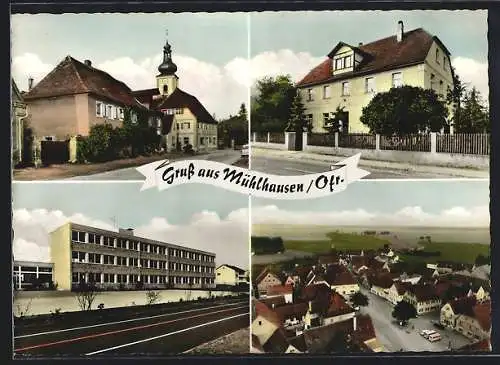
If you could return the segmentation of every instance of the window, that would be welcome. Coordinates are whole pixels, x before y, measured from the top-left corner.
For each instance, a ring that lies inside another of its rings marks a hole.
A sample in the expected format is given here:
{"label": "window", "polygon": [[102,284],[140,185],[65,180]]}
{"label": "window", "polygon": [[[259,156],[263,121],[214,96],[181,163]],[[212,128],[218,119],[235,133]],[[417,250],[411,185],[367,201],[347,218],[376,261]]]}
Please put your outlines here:
{"label": "window", "polygon": [[430,88],[434,90],[435,86],[435,76],[436,75],[432,74],[430,76]]}
{"label": "window", "polygon": [[85,232],[73,231],[72,232],[72,240],[78,242],[85,243]]}
{"label": "window", "polygon": [[103,108],[103,104],[100,102],[96,102],[96,116],[102,116]]}
{"label": "window", "polygon": [[365,79],[365,93],[374,93],[375,91],[375,79],[372,77],[370,77]]}
{"label": "window", "polygon": [[184,137],[183,140],[184,144],[189,144],[189,137]]}
{"label": "window", "polygon": [[118,112],[118,116],[120,120],[123,120],[124,118],[124,110],[123,108],[119,108]]}
{"label": "window", "polygon": [[323,113],[323,124],[324,126],[328,125],[330,118],[330,113]]}
{"label": "window", "polygon": [[175,114],[183,114],[184,109],[182,108],[176,108],[175,110]]}
{"label": "window", "polygon": [[349,68],[352,67],[352,56],[346,56],[345,59],[345,68]]}
{"label": "window", "polygon": [[401,87],[402,85],[402,74],[401,72],[397,72],[392,74],[392,87]]}
{"label": "window", "polygon": [[106,113],[105,117],[110,118],[112,118],[112,111],[113,107],[110,105],[106,105]]}
{"label": "window", "polygon": [[113,106],[112,107],[112,119],[118,119],[118,117],[117,108]]}
{"label": "window", "polygon": [[168,115],[174,115],[175,112],[174,109],[166,109],[165,113]]}
{"label": "window", "polygon": [[131,120],[132,124],[136,124],[138,120],[137,114],[132,112],[131,115]]}
{"label": "window", "polygon": [[349,82],[343,82],[342,85],[342,96],[349,96],[350,94],[350,86]]}
{"label": "window", "polygon": [[204,145],[204,140],[205,142],[204,138],[205,137],[200,137],[200,145]]}
{"label": "window", "polygon": [[335,65],[335,69],[338,70],[343,69],[344,67],[344,59],[342,58],[338,58],[337,60],[336,58]]}
{"label": "window", "polygon": [[323,87],[323,98],[326,99],[330,98],[331,96],[331,89],[330,85],[328,85]]}
{"label": "window", "polygon": [[439,64],[440,62],[440,52],[438,48],[436,50],[436,63]]}
{"label": "window", "polygon": [[443,91],[444,84],[442,80],[440,80],[439,83],[439,95],[442,96],[443,96],[443,93],[444,89]]}
{"label": "window", "polygon": [[308,96],[307,94],[307,101],[313,101],[313,89],[308,89],[307,92]]}
{"label": "window", "polygon": [[188,122],[186,123],[182,123],[182,125],[183,125],[185,129],[190,129],[190,123]]}
{"label": "window", "polygon": [[447,63],[446,56],[443,56],[443,66],[444,70],[446,70],[447,72],[448,66],[447,68]]}

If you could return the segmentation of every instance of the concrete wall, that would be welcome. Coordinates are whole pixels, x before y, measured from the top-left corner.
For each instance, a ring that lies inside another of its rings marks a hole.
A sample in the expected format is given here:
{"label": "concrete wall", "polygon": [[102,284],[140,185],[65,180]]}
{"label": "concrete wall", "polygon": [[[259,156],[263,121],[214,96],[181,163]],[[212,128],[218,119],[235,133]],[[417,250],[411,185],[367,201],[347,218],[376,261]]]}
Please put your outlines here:
{"label": "concrete wall", "polygon": [[489,156],[470,155],[443,153],[421,152],[400,151],[380,150],[373,150],[335,147],[311,146],[304,146],[305,152],[348,157],[361,152],[363,159],[415,164],[419,165],[446,166],[450,166],[458,168],[476,168],[485,169],[489,168]]}
{"label": "concrete wall", "polygon": [[54,263],[53,275],[54,281],[57,285],[58,290],[71,290],[71,247],[70,243],[71,233],[71,223],[67,223],[50,233],[50,262]]}

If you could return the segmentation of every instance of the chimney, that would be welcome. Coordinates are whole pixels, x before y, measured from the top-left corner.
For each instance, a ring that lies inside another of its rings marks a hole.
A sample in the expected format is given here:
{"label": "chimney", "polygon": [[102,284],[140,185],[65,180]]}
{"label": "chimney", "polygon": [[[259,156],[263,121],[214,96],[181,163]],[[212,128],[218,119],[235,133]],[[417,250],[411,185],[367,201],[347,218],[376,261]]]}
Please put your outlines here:
{"label": "chimney", "polygon": [[398,43],[402,41],[403,37],[404,31],[403,21],[399,20],[401,21],[398,21],[397,34],[396,33]]}
{"label": "chimney", "polygon": [[33,86],[34,79],[32,79],[34,78],[30,76],[28,79],[28,91],[32,90]]}
{"label": "chimney", "polygon": [[89,67],[92,67],[92,63],[91,61],[87,59],[88,60],[84,60],[84,64]]}

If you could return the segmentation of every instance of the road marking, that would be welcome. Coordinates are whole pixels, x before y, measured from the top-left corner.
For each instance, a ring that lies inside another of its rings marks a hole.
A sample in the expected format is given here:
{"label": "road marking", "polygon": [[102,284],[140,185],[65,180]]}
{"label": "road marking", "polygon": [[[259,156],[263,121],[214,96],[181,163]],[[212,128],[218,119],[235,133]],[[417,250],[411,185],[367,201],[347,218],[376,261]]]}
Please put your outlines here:
{"label": "road marking", "polygon": [[136,318],[131,319],[112,322],[109,322],[91,325],[69,328],[58,330],[49,331],[18,336],[14,336],[14,339],[32,337],[51,334],[73,331],[83,329],[93,328],[111,325],[131,322],[156,318],[163,317],[180,314],[187,313],[195,311],[205,311],[210,309],[228,306],[234,306],[245,302],[243,301],[239,301],[232,304],[224,304],[210,307],[194,309],[171,313],[162,314],[153,316]]}
{"label": "road marking", "polygon": [[246,306],[241,306],[241,307],[226,309],[213,312],[186,317],[177,319],[159,322],[146,325],[142,325],[118,330],[116,330],[88,335],[52,342],[29,346],[17,349],[14,349],[14,352],[20,352],[32,349],[43,348],[62,344],[71,343],[83,340],[96,338],[125,332],[129,332],[134,330],[138,330],[147,328],[154,327],[179,321],[191,319],[229,311],[236,310],[244,308],[249,308]]}
{"label": "road marking", "polygon": [[221,322],[235,318],[248,315],[248,313],[243,313],[245,314],[240,314],[202,324],[176,331],[165,334],[152,337],[137,341],[112,347],[85,354],[87,356],[89,356],[105,352],[114,350],[125,347],[130,346],[141,343],[147,342],[177,334],[189,331],[195,329]]}

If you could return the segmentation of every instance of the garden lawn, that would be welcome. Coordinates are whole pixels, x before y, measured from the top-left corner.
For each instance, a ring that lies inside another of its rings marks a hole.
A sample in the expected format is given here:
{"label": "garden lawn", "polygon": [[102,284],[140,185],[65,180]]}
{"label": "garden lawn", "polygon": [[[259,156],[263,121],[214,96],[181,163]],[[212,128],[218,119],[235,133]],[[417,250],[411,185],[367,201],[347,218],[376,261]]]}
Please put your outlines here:
{"label": "garden lawn", "polygon": [[372,236],[350,233],[333,232],[326,234],[331,240],[286,240],[284,243],[286,249],[315,253],[324,253],[328,252],[332,249],[332,245],[337,251],[348,250],[360,250],[377,249],[381,248],[386,244],[391,244],[387,240]]}
{"label": "garden lawn", "polygon": [[480,254],[486,256],[490,256],[490,246],[485,244],[471,243],[441,242],[432,242],[423,244],[424,248],[424,251],[431,252],[439,251],[441,256],[424,257],[409,255],[401,255],[401,258],[407,261],[421,261],[425,262],[446,261],[450,261],[460,263],[467,263],[474,264],[476,257]]}

